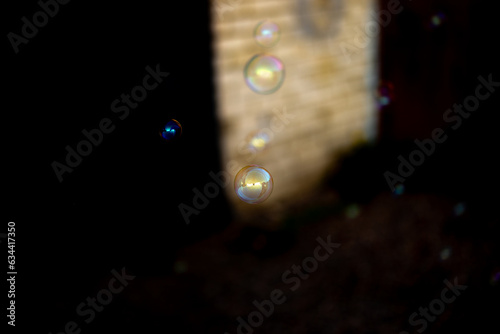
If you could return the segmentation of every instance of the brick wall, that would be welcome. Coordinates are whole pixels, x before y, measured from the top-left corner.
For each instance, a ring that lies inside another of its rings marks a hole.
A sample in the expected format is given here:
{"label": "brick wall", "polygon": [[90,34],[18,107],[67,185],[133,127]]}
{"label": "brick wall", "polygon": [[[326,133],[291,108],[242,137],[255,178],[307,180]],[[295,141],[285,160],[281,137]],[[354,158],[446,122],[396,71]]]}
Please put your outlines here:
{"label": "brick wall", "polygon": [[[239,200],[234,192],[232,184],[226,188],[228,196],[241,220],[251,220],[255,223],[281,218],[281,214],[299,198],[317,186],[336,153],[348,148],[359,140],[370,139],[376,135],[376,109],[373,92],[377,82],[376,61],[377,33],[368,35],[364,32],[366,23],[373,20],[369,15],[375,5],[372,0],[345,0],[342,7],[328,9],[333,1],[250,0],[213,0],[212,7],[214,42],[214,58],[217,110],[221,131],[222,166],[234,161],[237,168],[227,167],[233,181],[238,169],[249,164],[260,164],[270,171],[274,179],[274,189],[270,198],[260,205],[249,205]],[[284,83],[278,91],[269,95],[260,95],[250,90],[243,78],[243,70],[248,60],[254,55],[263,52],[270,53],[283,61],[286,73]],[[277,45],[269,49],[259,46],[253,39],[254,28],[262,19],[269,19],[281,27],[281,38]],[[270,128],[273,137],[266,149],[256,155],[250,154],[243,147],[250,132],[263,128]],[[290,114],[287,124],[272,120],[276,115],[276,110]],[[317,26],[316,33],[311,33],[311,21]],[[299,7],[304,3],[308,4],[307,8]]]}

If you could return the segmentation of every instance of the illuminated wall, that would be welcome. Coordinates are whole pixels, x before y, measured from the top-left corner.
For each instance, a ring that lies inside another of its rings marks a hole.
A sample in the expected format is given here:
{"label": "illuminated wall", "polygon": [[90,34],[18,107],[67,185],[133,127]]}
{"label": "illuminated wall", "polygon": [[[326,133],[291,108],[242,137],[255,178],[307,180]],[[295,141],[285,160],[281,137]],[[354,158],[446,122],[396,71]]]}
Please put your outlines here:
{"label": "illuminated wall", "polygon": [[[269,219],[278,219],[294,201],[316,187],[336,154],[361,140],[374,138],[376,134],[377,115],[373,92],[377,83],[376,62],[376,51],[380,26],[372,16],[375,4],[368,0],[333,1],[249,0],[214,0],[212,4],[212,17],[214,37],[214,57],[217,111],[221,129],[222,163],[233,179],[239,168],[249,164],[260,164],[270,171],[274,179],[274,189],[271,197],[262,204],[250,205],[237,199],[231,184],[226,190],[236,212],[242,220],[250,219],[255,223],[270,223],[265,219],[255,219],[261,215]],[[260,95],[249,89],[244,80],[243,69],[252,55],[267,52],[281,59],[285,66],[285,80],[280,89],[271,95]],[[281,37],[277,45],[269,49],[263,48],[256,43],[253,37],[254,27],[264,18],[277,23],[281,29]],[[266,128],[271,138],[266,150],[255,154],[247,151],[247,136],[254,131]]]}

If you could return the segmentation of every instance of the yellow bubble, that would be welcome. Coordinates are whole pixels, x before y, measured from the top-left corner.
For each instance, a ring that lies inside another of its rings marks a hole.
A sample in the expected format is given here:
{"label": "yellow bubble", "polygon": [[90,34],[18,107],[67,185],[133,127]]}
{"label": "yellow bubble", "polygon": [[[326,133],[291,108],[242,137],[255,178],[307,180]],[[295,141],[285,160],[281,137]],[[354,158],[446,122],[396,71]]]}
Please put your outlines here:
{"label": "yellow bubble", "polygon": [[252,57],[247,63],[244,70],[244,77],[248,87],[258,94],[270,94],[278,90],[281,86],[284,80],[285,72],[283,63],[277,58],[271,55],[265,54],[260,54]]}

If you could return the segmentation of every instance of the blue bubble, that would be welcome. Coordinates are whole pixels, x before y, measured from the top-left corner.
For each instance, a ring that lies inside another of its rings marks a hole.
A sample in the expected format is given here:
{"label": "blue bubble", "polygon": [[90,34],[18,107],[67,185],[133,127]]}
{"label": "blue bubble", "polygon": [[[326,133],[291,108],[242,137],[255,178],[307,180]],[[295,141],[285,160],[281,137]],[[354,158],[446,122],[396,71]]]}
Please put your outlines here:
{"label": "blue bubble", "polygon": [[257,43],[262,46],[270,48],[276,45],[280,38],[280,30],[278,25],[272,22],[266,20],[259,23],[256,27],[254,31],[254,37]]}
{"label": "blue bubble", "polygon": [[180,123],[176,120],[172,119],[165,124],[160,131],[160,136],[164,139],[168,141],[171,141],[179,138],[182,134],[182,127]]}
{"label": "blue bubble", "polygon": [[399,184],[395,186],[395,191],[394,189],[393,193],[395,196],[399,196],[403,194],[405,190],[405,188],[403,184]]}
{"label": "blue bubble", "polygon": [[453,210],[455,215],[458,216],[462,215],[465,211],[465,204],[463,203],[458,203],[454,208]]}

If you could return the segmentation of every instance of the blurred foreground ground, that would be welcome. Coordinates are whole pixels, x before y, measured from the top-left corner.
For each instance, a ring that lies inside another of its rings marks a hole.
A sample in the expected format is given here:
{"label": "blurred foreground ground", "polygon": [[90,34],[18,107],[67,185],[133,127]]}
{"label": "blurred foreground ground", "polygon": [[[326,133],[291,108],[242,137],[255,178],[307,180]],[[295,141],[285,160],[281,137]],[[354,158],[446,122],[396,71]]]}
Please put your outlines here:
{"label": "blurred foreground ground", "polygon": [[[241,227],[235,222],[221,232],[179,250],[171,274],[153,277],[137,277],[123,295],[123,303],[106,311],[106,320],[115,331],[119,328],[127,332],[142,331],[196,333],[236,333],[238,315],[246,318],[255,308],[251,302],[268,299],[271,291],[277,288],[284,291],[287,300],[281,305],[275,305],[274,312],[254,333],[398,333],[404,330],[414,334],[422,325],[411,326],[408,321],[410,315],[440,296],[446,280],[468,286],[455,301],[445,305],[445,311],[425,328],[426,333],[454,333],[458,331],[487,332],[499,312],[500,281],[493,276],[500,271],[498,237],[498,219],[487,215],[472,203],[459,211],[456,200],[445,196],[426,193],[407,193],[400,196],[382,192],[364,204],[342,203],[336,193],[328,190],[321,190],[294,210],[280,231],[266,231],[248,227]],[[305,257],[313,256],[317,236],[326,239],[329,235],[340,247],[325,261],[293,292],[282,280],[282,274],[294,264],[300,265]]]}

